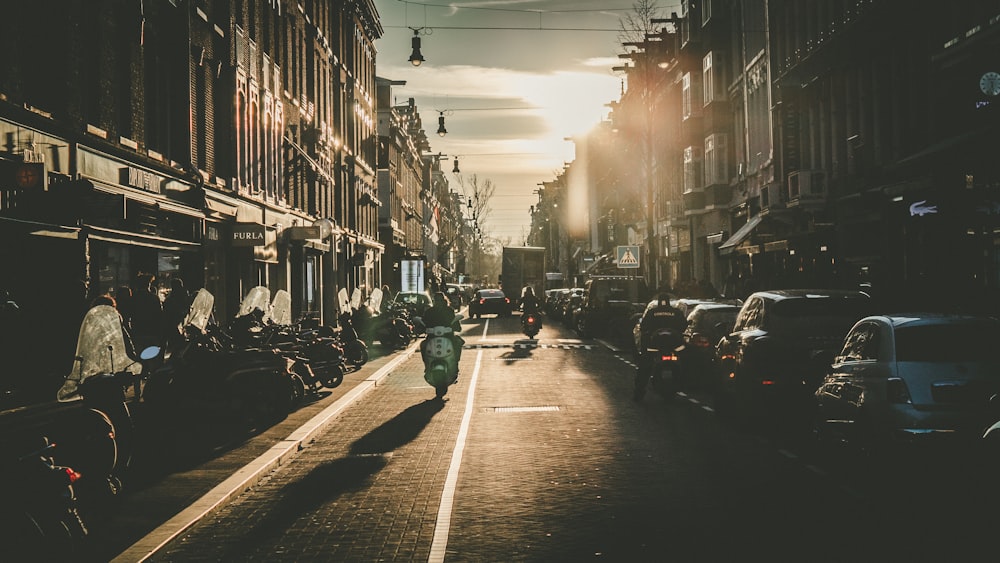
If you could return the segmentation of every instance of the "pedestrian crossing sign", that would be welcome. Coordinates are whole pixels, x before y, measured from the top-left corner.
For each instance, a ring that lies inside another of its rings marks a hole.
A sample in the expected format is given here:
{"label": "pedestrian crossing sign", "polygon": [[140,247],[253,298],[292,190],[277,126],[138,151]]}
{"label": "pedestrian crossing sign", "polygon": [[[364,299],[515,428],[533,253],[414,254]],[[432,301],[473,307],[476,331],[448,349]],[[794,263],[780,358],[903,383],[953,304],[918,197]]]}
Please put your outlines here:
{"label": "pedestrian crossing sign", "polygon": [[640,257],[639,246],[635,245],[631,245],[627,246],[617,246],[617,258],[618,268],[639,268],[640,264]]}

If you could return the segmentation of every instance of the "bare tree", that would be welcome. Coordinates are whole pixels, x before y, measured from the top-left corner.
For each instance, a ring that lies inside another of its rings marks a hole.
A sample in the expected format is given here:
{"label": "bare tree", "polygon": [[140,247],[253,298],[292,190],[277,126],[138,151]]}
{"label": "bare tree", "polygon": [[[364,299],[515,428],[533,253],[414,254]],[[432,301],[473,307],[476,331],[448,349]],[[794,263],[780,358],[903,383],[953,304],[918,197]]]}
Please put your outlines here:
{"label": "bare tree", "polygon": [[494,194],[496,187],[491,179],[480,179],[475,173],[469,176],[459,175],[457,181],[461,189],[462,194],[467,200],[467,210],[475,224],[485,236],[486,226],[492,210],[490,203]]}
{"label": "bare tree", "polygon": [[631,12],[627,12],[620,20],[620,30],[618,36],[619,41],[623,46],[627,43],[643,43],[648,35],[658,31],[651,20],[661,18],[663,13],[657,0],[636,0],[633,4]]}

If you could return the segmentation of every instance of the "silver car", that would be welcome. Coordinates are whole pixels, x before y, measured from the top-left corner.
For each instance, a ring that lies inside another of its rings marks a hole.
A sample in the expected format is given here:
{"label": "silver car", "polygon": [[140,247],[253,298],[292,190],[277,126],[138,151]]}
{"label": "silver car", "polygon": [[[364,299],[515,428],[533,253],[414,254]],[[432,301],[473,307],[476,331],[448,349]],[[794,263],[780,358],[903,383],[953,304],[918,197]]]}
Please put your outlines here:
{"label": "silver car", "polygon": [[815,393],[818,408],[817,427],[820,436],[849,442],[869,451],[883,451],[886,446],[931,442],[955,445],[979,438],[992,421],[989,398],[1000,391],[1000,358],[995,348],[1000,340],[1000,320],[983,317],[921,313],[866,317],[857,322],[845,337],[843,348],[832,364],[831,370]]}

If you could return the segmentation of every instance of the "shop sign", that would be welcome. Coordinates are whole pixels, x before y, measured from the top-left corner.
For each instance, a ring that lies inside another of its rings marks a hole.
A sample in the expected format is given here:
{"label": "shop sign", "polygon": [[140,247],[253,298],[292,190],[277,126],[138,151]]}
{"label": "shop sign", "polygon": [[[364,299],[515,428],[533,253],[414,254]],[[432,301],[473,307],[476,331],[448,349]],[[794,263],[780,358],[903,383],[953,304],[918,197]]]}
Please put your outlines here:
{"label": "shop sign", "polygon": [[419,292],[424,291],[425,284],[424,261],[419,259],[401,259],[401,291],[406,292]]}
{"label": "shop sign", "polygon": [[209,243],[218,244],[221,239],[221,235],[218,226],[210,224],[207,224],[206,227],[205,240]]}
{"label": "shop sign", "polygon": [[148,171],[131,166],[119,168],[119,184],[152,193],[162,193],[161,186],[162,178]]}
{"label": "shop sign", "polygon": [[320,240],[322,239],[320,227],[316,226],[294,226],[285,229],[285,235],[288,240],[296,241],[313,240]]}
{"label": "shop sign", "polygon": [[232,246],[237,247],[261,246],[266,245],[265,226],[257,223],[238,223],[234,225],[232,237]]}

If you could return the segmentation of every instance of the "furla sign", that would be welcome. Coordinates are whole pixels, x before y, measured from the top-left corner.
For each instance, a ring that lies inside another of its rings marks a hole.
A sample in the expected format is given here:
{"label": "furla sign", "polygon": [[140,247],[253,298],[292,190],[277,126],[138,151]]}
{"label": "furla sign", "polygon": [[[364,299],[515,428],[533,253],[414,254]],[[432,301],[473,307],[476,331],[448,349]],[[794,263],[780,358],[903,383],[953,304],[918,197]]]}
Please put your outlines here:
{"label": "furla sign", "polygon": [[233,229],[232,245],[241,247],[258,246],[263,246],[266,244],[265,235],[265,226],[260,224],[252,223],[236,223]]}

